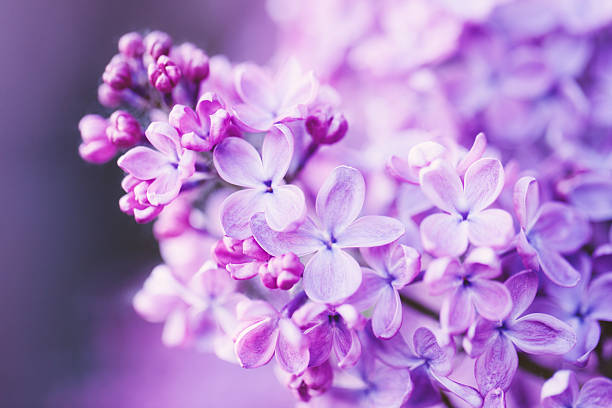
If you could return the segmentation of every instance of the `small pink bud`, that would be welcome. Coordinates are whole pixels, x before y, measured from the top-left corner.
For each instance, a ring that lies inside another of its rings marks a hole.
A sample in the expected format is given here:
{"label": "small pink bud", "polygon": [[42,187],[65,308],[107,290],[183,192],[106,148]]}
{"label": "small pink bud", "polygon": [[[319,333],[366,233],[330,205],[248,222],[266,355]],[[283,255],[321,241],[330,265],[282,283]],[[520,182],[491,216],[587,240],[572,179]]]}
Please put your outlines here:
{"label": "small pink bud", "polygon": [[304,271],[304,267],[297,256],[292,253],[287,253],[277,257],[270,258],[266,269],[260,268],[260,276],[263,284],[267,287],[272,289],[279,288],[283,290],[291,289],[300,279]]}
{"label": "small pink bud", "polygon": [[104,106],[110,108],[116,108],[120,106],[123,100],[123,92],[114,89],[107,84],[103,82],[98,88],[98,101]]}
{"label": "small pink bud", "polygon": [[148,74],[150,82],[158,91],[165,93],[169,93],[175,87],[182,76],[180,68],[166,55],[162,55],[157,59],[156,63],[151,63],[148,68]]}
{"label": "small pink bud", "polygon": [[130,66],[123,56],[119,55],[115,55],[107,65],[102,76],[103,81],[115,90],[119,91],[130,87],[132,83],[131,78]]}
{"label": "small pink bud", "polygon": [[117,149],[106,137],[106,130],[108,126],[108,120],[98,115],[89,114],[83,117],[78,125],[82,140],[83,141],[79,147],[79,153],[83,160],[93,163],[100,164],[106,162],[115,156]]}
{"label": "small pink bud", "polygon": [[110,142],[119,147],[125,148],[130,147],[139,142],[142,137],[142,130],[138,121],[129,113],[121,110],[117,110],[110,117],[110,125],[106,131],[107,136]]}
{"label": "small pink bud", "polygon": [[156,61],[161,55],[168,55],[172,46],[172,39],[167,33],[159,31],[153,31],[145,36],[144,41],[144,46],[147,53]]}
{"label": "small pink bud", "polygon": [[185,43],[173,49],[171,56],[181,68],[185,77],[189,80],[197,83],[209,76],[209,58],[205,52],[194,45],[190,43]]}
{"label": "small pink bud", "polygon": [[334,144],[341,140],[345,135],[348,130],[348,123],[345,118],[341,113],[333,113],[328,110],[317,109],[307,117],[305,124],[307,130],[315,142],[319,144]]}
{"label": "small pink bud", "polygon": [[124,55],[128,57],[134,58],[141,57],[144,52],[144,45],[142,36],[136,32],[130,32],[125,34],[119,39],[118,46],[119,52]]}

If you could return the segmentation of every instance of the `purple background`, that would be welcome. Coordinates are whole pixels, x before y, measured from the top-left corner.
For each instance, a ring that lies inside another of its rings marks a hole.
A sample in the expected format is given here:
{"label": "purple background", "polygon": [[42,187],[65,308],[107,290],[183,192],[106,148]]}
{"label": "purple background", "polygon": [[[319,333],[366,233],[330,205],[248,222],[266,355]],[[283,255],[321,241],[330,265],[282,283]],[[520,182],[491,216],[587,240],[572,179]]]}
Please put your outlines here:
{"label": "purple background", "polygon": [[139,226],[118,210],[121,172],[112,163],[100,168],[81,161],[77,153],[79,138],[77,123],[88,112],[107,113],[96,102],[96,88],[105,65],[116,50],[116,42],[122,33],[132,30],[159,29],[169,32],[177,42],[192,41],[212,54],[223,52],[235,60],[267,61],[274,48],[274,30],[261,1],[135,1],[113,0],[96,1],[56,0],[52,2],[3,0],[0,7],[1,93],[0,111],[3,126],[0,171],[2,194],[0,217],[0,320],[1,324],[0,401],[1,407],[199,407],[267,405],[289,406],[290,395],[278,385],[270,368],[249,372],[215,358],[190,351],[165,349],[160,342],[161,326],[145,323],[131,310],[130,299],[160,257],[148,226]]}

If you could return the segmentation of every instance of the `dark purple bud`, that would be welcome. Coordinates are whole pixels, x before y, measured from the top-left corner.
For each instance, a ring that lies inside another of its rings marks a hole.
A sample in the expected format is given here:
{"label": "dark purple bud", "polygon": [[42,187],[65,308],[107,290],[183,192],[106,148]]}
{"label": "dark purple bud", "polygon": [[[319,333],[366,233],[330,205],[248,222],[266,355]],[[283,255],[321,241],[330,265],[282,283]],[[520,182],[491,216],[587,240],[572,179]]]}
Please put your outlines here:
{"label": "dark purple bud", "polygon": [[106,130],[108,126],[108,120],[98,115],[89,114],[83,117],[79,123],[79,130],[81,134],[82,142],[79,148],[79,153],[83,160],[93,163],[99,164],[104,163],[113,158],[117,151],[116,146],[109,142],[106,136]]}
{"label": "dark purple bud", "polygon": [[98,99],[101,104],[106,107],[111,108],[115,108],[121,105],[123,98],[123,92],[115,90],[106,83],[102,83],[98,88]]}
{"label": "dark purple bud", "polygon": [[130,87],[132,83],[131,78],[130,66],[123,56],[119,55],[115,55],[107,65],[102,76],[103,81],[115,90],[119,91]]}
{"label": "dark purple bud", "polygon": [[130,32],[125,34],[119,39],[118,46],[119,52],[124,55],[131,58],[137,58],[142,56],[144,52],[144,45],[142,36],[136,32]]}
{"label": "dark purple bud", "polygon": [[315,142],[319,144],[334,144],[341,140],[345,135],[348,129],[348,123],[345,118],[341,113],[333,113],[328,110],[316,110],[307,117],[305,124],[307,130]]}
{"label": "dark purple bud", "polygon": [[139,142],[142,137],[142,130],[138,121],[129,113],[121,110],[117,110],[110,117],[110,125],[106,131],[107,136],[110,142],[119,147],[124,148],[130,147]]}
{"label": "dark purple bud", "polygon": [[179,67],[166,55],[162,55],[158,58],[156,63],[151,63],[148,68],[148,75],[151,83],[159,92],[168,93],[175,87],[182,76],[182,73]]}
{"label": "dark purple bud", "polygon": [[147,53],[156,61],[161,55],[168,55],[172,46],[172,39],[167,33],[159,31],[153,31],[145,36],[144,41],[144,46]]}

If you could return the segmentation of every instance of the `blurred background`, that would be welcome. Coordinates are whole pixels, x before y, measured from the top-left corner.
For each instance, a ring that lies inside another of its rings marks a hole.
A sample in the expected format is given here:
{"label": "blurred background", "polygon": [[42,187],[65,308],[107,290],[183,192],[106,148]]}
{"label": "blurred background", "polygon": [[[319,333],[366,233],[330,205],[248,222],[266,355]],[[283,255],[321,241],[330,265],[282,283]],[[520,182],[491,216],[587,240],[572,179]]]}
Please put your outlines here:
{"label": "blurred background", "polygon": [[53,2],[2,0],[0,10],[1,84],[0,113],[3,125],[0,170],[2,193],[0,220],[0,320],[1,324],[0,407],[186,407],[253,406],[253,400],[269,406],[289,406],[291,398],[277,383],[271,369],[248,371],[194,351],[165,349],[160,342],[161,325],[147,324],[131,308],[131,298],[160,258],[149,226],[138,226],[118,209],[121,173],[112,162],[101,167],[84,163],[76,153],[79,142],[78,121],[86,113],[101,113],[95,94],[105,65],[116,50],[117,39],[126,31],[156,29],[167,31],[177,42],[192,41],[210,54],[225,53],[232,59],[265,62],[274,50],[275,34],[261,0],[185,0],[180,2],[108,0],[102,1],[57,0]]}

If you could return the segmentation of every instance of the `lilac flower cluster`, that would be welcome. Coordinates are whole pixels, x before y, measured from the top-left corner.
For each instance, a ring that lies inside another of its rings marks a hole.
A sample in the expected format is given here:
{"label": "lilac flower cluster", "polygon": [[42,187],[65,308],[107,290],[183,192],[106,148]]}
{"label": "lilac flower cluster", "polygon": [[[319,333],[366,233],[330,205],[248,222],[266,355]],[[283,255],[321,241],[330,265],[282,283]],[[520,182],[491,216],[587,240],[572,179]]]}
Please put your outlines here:
{"label": "lilac flower cluster", "polygon": [[165,32],[127,33],[103,73],[98,95],[101,105],[116,110],[109,118],[87,114],[79,125],[83,141],[78,152],[88,162],[103,163],[115,158],[125,173],[120,209],[138,222],[152,222],[164,263],[156,267],[134,298],[134,309],[147,320],[164,324],[162,340],[167,346],[195,347],[250,369],[268,364],[274,357],[277,376],[295,395],[298,406],[333,407],[612,407],[610,326],[612,319],[612,121],[611,62],[612,8],[606,1],[552,0],[320,0],[293,2],[268,0],[268,11],[279,27],[280,45],[270,66],[231,62],[223,56],[209,57],[193,44],[175,45]]}

